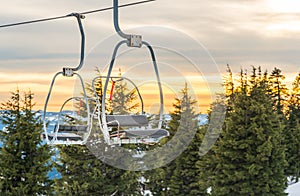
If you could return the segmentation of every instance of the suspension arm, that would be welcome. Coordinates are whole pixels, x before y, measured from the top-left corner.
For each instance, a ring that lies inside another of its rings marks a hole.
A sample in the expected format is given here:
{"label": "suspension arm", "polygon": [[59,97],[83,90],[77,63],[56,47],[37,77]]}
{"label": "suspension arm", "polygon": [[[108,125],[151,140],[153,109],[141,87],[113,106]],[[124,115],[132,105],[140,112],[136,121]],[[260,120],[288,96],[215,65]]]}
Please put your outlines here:
{"label": "suspension arm", "polygon": [[115,30],[119,35],[120,36],[128,41],[127,45],[130,47],[136,47],[140,48],[142,45],[142,36],[140,35],[132,35],[124,33],[121,29],[119,25],[119,13],[118,8],[119,10],[118,0],[113,0],[113,14],[114,24]]}
{"label": "suspension arm", "polygon": [[74,74],[74,72],[79,71],[82,67],[84,63],[85,51],[85,35],[81,19],[84,19],[85,17],[84,15],[77,13],[72,13],[67,16],[72,16],[76,17],[78,24],[80,32],[81,38],[81,48],[80,57],[80,61],[78,66],[74,68],[69,68],[67,67],[63,68],[63,75],[68,77],[72,77]]}

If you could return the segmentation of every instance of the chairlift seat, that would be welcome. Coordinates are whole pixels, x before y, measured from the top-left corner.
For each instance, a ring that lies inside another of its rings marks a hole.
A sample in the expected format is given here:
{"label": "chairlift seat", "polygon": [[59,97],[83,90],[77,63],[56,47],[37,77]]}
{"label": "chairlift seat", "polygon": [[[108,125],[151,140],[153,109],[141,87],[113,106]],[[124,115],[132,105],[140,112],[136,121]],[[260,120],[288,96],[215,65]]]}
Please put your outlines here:
{"label": "chairlift seat", "polygon": [[107,126],[111,127],[116,126],[138,126],[136,127],[142,126],[146,126],[148,125],[148,121],[146,115],[108,115],[106,116]]}
{"label": "chairlift seat", "polygon": [[[88,126],[86,125],[59,125],[58,132],[87,132]],[[58,125],[55,125],[54,131],[55,129],[56,131],[56,129]]]}

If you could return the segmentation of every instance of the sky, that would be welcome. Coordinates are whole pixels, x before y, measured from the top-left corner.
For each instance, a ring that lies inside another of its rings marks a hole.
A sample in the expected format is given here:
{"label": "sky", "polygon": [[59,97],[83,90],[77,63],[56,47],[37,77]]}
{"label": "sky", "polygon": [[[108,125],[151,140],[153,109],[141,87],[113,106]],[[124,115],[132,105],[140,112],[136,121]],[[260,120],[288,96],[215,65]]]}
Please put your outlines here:
{"label": "sky", "polygon": [[[142,34],[144,39],[153,44],[157,57],[166,98],[165,103],[168,110],[186,81],[192,93],[198,101],[200,111],[204,112],[215,97],[216,93],[222,92],[221,83],[222,76],[226,71],[226,65],[229,64],[234,72],[238,73],[241,68],[251,70],[251,65],[259,66],[270,71],[275,67],[281,68],[285,76],[288,85],[293,81],[300,69],[299,63],[300,59],[300,2],[295,0],[212,0],[208,1],[190,0],[157,0],[151,3],[120,9],[120,26],[124,31],[137,34]],[[0,29],[0,102],[5,102],[9,97],[11,92],[18,88],[23,91],[30,89],[35,94],[36,108],[42,110],[53,75],[65,66],[77,67],[79,60],[80,37],[76,20],[72,18],[67,18],[53,21]],[[56,16],[60,16],[75,12],[82,12],[111,6],[113,1],[105,0],[91,0],[85,1],[57,0],[48,1],[32,0],[12,0],[2,2],[0,9],[0,25],[5,24]],[[115,34],[112,21],[112,10],[99,13],[87,15],[83,21],[86,37],[86,54],[85,65],[80,72],[86,82],[91,82],[96,66],[105,73],[108,64],[110,60],[113,48],[120,39]],[[149,108],[156,107],[158,90],[155,84],[155,77],[149,55],[146,50],[131,50],[122,47],[114,69],[116,73],[121,66],[125,76],[136,79],[138,86],[144,87],[145,97],[148,97]],[[81,87],[76,79],[58,77],[54,87],[49,108],[54,111],[66,97],[81,91]],[[120,4],[133,2],[128,0],[119,0]]]}

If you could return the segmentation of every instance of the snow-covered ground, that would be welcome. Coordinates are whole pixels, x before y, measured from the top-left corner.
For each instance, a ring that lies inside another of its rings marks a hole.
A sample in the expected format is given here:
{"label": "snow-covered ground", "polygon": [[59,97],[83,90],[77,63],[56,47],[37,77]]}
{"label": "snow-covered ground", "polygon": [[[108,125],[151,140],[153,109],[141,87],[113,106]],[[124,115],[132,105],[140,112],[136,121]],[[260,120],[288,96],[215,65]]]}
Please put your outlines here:
{"label": "snow-covered ground", "polygon": [[288,187],[286,192],[290,195],[288,196],[300,196],[300,182],[297,183],[292,185],[291,185]]}

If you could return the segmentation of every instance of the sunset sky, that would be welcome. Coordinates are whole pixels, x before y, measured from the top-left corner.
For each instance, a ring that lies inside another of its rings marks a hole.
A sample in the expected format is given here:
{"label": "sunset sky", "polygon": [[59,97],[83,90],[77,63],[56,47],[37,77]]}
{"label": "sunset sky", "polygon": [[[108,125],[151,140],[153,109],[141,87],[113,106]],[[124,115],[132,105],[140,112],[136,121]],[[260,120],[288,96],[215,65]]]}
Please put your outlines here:
{"label": "sunset sky", "polygon": [[[144,39],[153,44],[156,51],[162,80],[166,94],[166,103],[167,107],[171,105],[175,96],[187,81],[200,107],[200,111],[204,112],[216,93],[222,92],[221,83],[222,74],[226,71],[226,64],[230,64],[232,69],[236,74],[242,68],[250,70],[252,65],[260,66],[270,71],[275,67],[281,68],[286,76],[286,83],[290,84],[300,70],[300,0],[212,0],[208,1],[190,0],[158,0],[150,3],[120,9],[120,24],[124,31],[143,35]],[[67,18],[53,21],[0,29],[0,102],[4,102],[17,87],[23,91],[30,89],[35,93],[36,109],[42,109],[53,75],[64,66],[78,66],[80,36],[75,18]],[[11,23],[50,17],[66,15],[73,12],[82,12],[112,6],[112,0],[91,0],[85,1],[57,0],[48,1],[32,0],[12,0],[2,2],[0,9],[0,25]],[[105,69],[110,60],[114,45],[120,40],[114,33],[112,18],[112,10],[99,13],[89,14],[83,21],[86,37],[86,58],[85,65],[81,72],[86,82],[90,82],[96,66],[105,73]],[[136,79],[138,85],[145,88],[145,93],[151,103],[151,93],[157,93],[156,86],[147,90],[146,86],[153,86],[155,78],[152,69],[149,55],[146,50],[129,50],[125,47],[119,51],[124,53],[117,59],[115,71],[121,66],[125,76]],[[55,110],[62,100],[74,93],[74,85],[71,79],[59,78],[56,84],[51,109]],[[119,0],[120,4],[134,2],[127,0]],[[81,88],[76,81],[75,90]]]}

